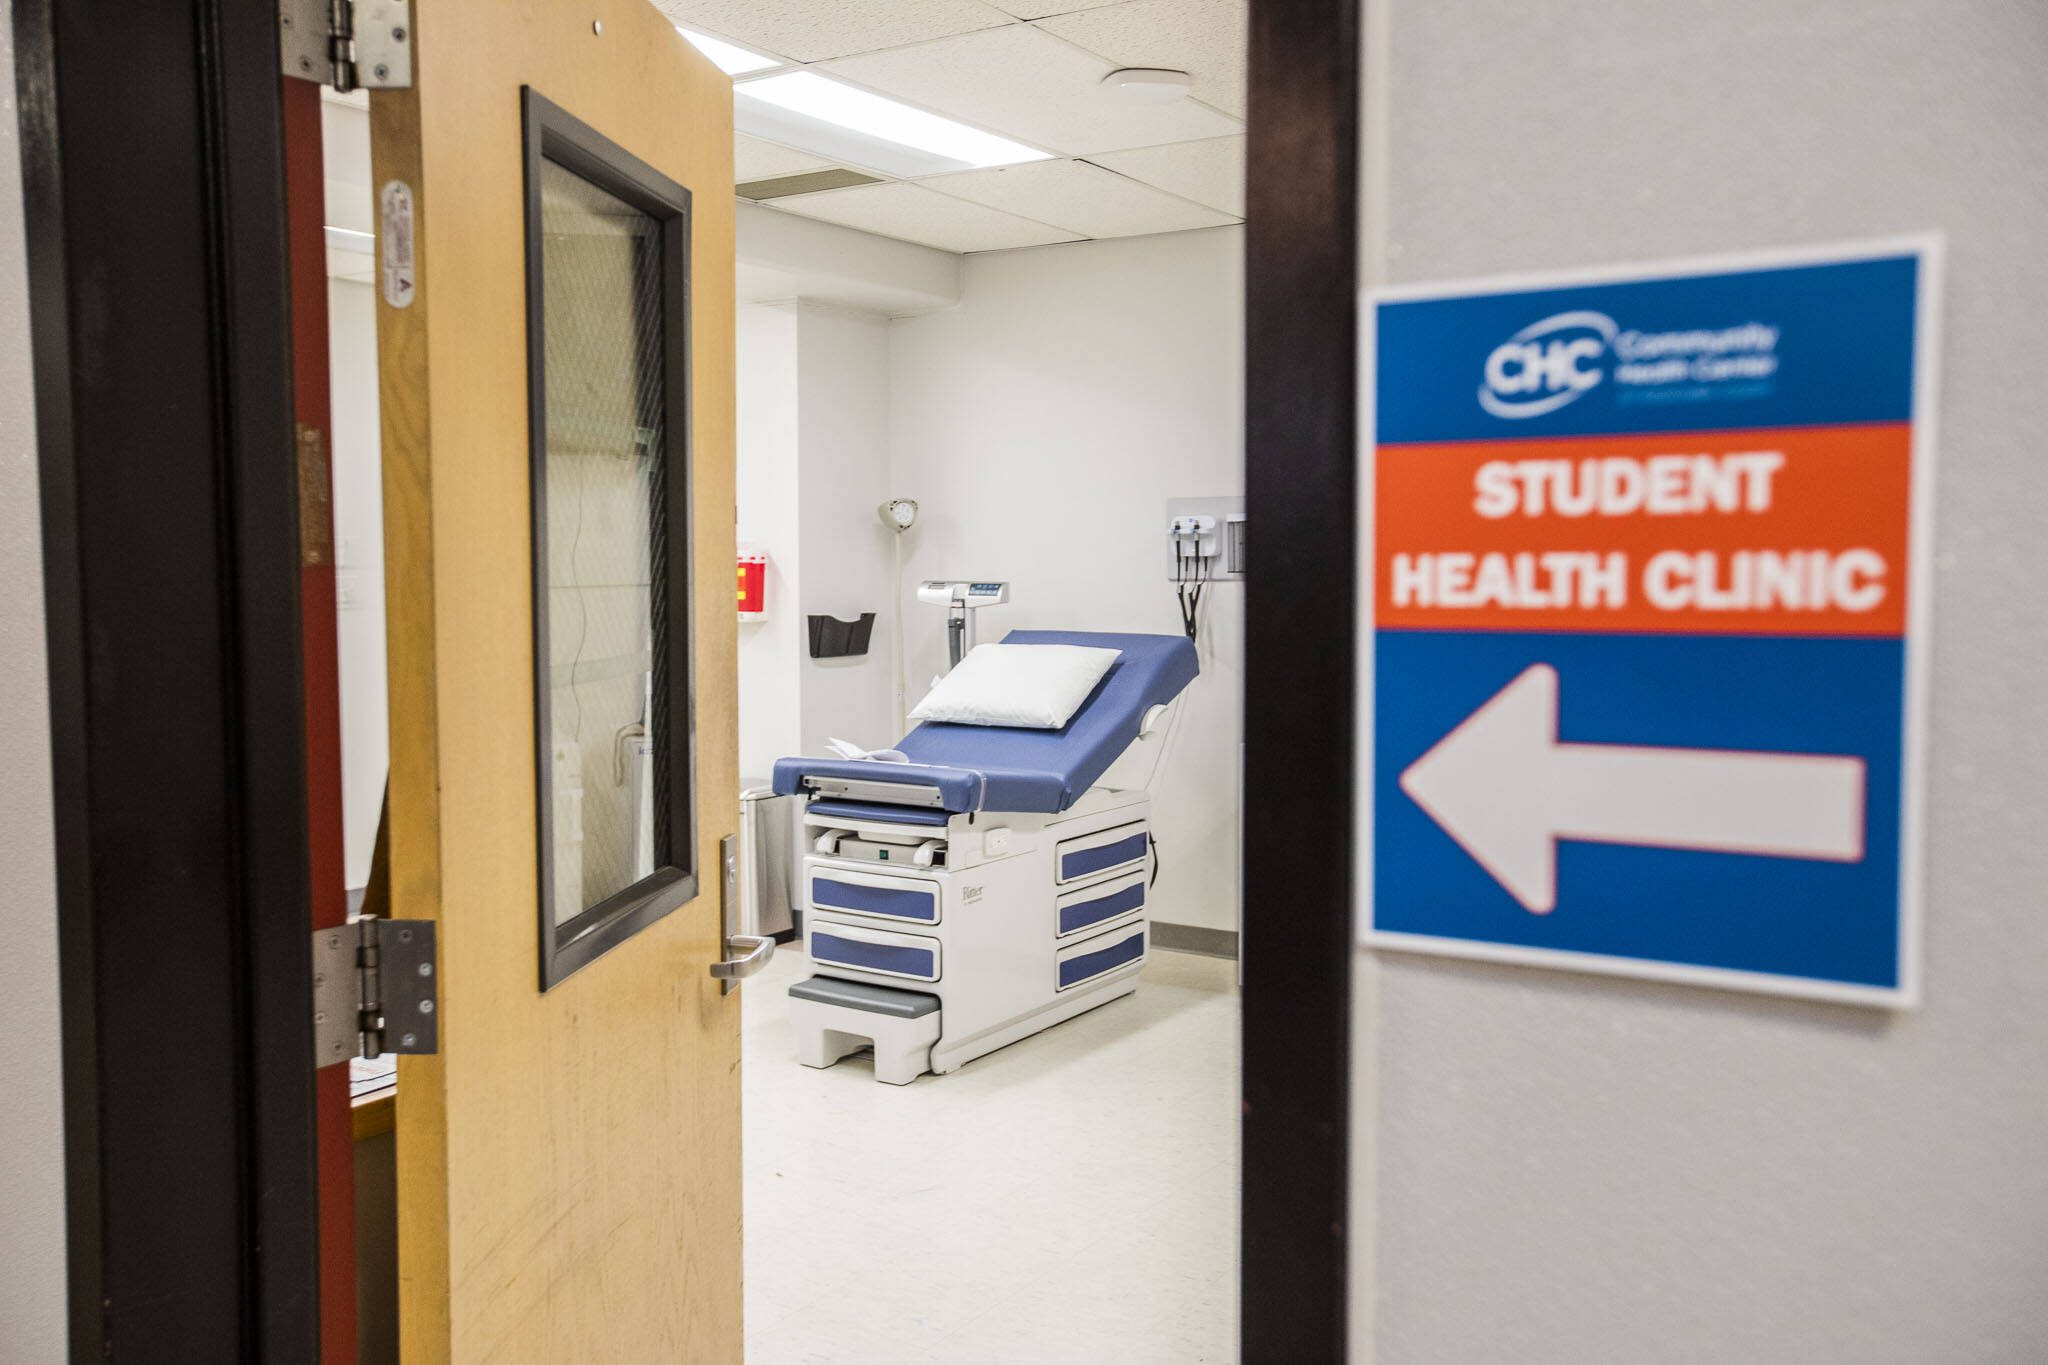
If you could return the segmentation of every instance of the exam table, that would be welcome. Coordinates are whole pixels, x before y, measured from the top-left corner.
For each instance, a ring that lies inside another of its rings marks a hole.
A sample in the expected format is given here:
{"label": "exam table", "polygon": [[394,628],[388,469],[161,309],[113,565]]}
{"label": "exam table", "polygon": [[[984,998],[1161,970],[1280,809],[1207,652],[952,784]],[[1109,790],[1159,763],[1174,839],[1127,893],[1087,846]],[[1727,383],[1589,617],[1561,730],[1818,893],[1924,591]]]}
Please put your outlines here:
{"label": "exam table", "polygon": [[1199,673],[1194,646],[1183,636],[1019,630],[1005,636],[1005,645],[1058,644],[1117,649],[1118,658],[1063,729],[922,723],[895,747],[909,762],[801,757],[776,762],[774,791],[803,797],[803,947],[812,976],[789,989],[800,1061],[820,1068],[872,1043],[877,1080],[904,1085],[927,1070],[939,1074],[1132,991],[1146,954],[1150,851],[1148,793],[1093,785]]}

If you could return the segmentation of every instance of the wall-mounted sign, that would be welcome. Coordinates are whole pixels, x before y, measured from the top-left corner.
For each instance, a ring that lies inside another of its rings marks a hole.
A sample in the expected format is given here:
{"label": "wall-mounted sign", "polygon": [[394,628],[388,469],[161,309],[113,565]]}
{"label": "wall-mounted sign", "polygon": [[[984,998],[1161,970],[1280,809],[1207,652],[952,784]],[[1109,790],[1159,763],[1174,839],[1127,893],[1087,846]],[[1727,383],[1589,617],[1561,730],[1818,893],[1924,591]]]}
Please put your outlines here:
{"label": "wall-mounted sign", "polygon": [[1893,1005],[1916,999],[1918,798],[1926,629],[1937,242],[1911,241],[1658,267],[1376,292],[1367,307],[1368,523],[1361,601],[1373,649],[1360,726],[1367,941],[1383,946]]}

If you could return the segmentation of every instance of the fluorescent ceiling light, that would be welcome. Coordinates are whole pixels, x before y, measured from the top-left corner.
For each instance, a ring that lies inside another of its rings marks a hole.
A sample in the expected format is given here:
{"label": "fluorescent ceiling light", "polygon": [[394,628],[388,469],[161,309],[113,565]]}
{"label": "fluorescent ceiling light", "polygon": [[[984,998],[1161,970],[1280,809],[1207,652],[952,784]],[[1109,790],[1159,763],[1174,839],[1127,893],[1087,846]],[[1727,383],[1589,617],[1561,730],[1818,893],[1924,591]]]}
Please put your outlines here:
{"label": "fluorescent ceiling light", "polygon": [[737,76],[770,69],[784,64],[779,60],[724,40],[678,26],[678,30],[689,42],[710,59],[728,76]]}
{"label": "fluorescent ceiling light", "polygon": [[1052,154],[809,71],[793,71],[735,85],[736,117],[743,130],[789,145],[899,176],[917,176],[1050,159]]}

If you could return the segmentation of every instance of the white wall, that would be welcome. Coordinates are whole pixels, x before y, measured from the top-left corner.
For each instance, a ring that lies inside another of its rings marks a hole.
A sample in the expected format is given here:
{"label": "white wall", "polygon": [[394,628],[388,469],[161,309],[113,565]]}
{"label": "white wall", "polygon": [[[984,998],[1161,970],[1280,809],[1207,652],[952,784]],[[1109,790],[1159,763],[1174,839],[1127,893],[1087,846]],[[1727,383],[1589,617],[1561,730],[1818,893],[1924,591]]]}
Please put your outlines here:
{"label": "white wall", "polygon": [[799,300],[885,316],[903,316],[950,306],[958,300],[962,256],[947,251],[888,238],[797,215],[743,199],[736,203],[736,282],[741,303]]}
{"label": "white wall", "polygon": [[806,304],[798,310],[800,386],[799,411],[801,461],[799,495],[803,545],[800,611],[854,620],[866,610],[877,613],[867,654],[828,660],[812,660],[804,639],[801,752],[820,753],[827,738],[837,736],[873,748],[894,742],[889,637],[890,534],[878,518],[877,507],[891,495],[888,321],[880,317]]}
{"label": "white wall", "polygon": [[742,549],[767,553],[766,620],[740,624],[738,650],[741,684],[738,707],[740,769],[744,781],[766,781],[776,758],[801,752],[801,679],[806,650],[803,618],[795,595],[800,567],[798,496],[798,398],[797,309],[793,306],[747,304],[737,312],[737,537]]}
{"label": "white wall", "polygon": [[1904,1015],[1572,975],[1400,957],[1361,958],[1357,1165],[1377,1246],[1362,1247],[1353,1304],[1381,1361],[2015,1362],[2048,1360],[2048,838],[2042,837],[2048,738],[2048,635],[2040,628],[2048,474],[2040,447],[2048,406],[2038,367],[2048,348],[2048,283],[2040,244],[2048,213],[2048,9],[1989,0],[1732,0],[1708,8],[1606,0],[1380,0],[1368,11],[1365,205],[1368,278],[1410,281],[1942,228],[1948,234],[1928,815],[1925,1005]]}
{"label": "white wall", "polygon": [[[385,596],[382,538],[381,438],[375,328],[374,264],[369,255],[330,247],[327,251],[331,405],[331,473],[336,554],[338,677],[342,742],[345,884],[352,890],[366,887],[388,767]],[[344,97],[321,91],[325,224],[367,234],[374,228],[367,104],[360,95]]]}
{"label": "white wall", "polygon": [[[768,620],[741,625],[739,715],[743,776],[766,779],[776,758],[795,753],[822,753],[830,736],[880,748],[898,738],[891,718],[889,632],[890,545],[875,510],[889,495],[887,318],[804,302],[742,305],[738,329],[738,530],[743,546],[769,554]],[[810,658],[807,618],[813,612],[851,621],[867,610],[877,614],[866,655],[820,660]]]}
{"label": "white wall", "polygon": [[350,889],[366,887],[388,766],[388,724],[382,526],[381,447],[373,285],[330,278],[329,287],[333,513],[336,552],[338,674],[342,739],[345,876]]}
{"label": "white wall", "polygon": [[[894,491],[920,500],[920,520],[910,535],[907,579],[984,577],[1011,581],[1012,604],[981,611],[980,639],[995,640],[1014,627],[1176,633],[1182,628],[1167,570],[1166,498],[1242,494],[1242,229],[1226,228],[969,256],[958,308],[894,322],[890,330],[889,375]],[[1161,869],[1153,914],[1163,921],[1236,930],[1237,802],[1242,690],[1242,587],[1226,583],[1209,588],[1203,608],[1202,676],[1189,690],[1168,765],[1153,787]],[[911,603],[907,618],[912,702],[945,659],[944,611]],[[1114,771],[1117,782],[1143,784],[1155,751],[1142,744]],[[1258,529],[1247,536],[1255,560]]]}
{"label": "white wall", "polygon": [[[32,392],[15,87],[11,78],[0,89],[0,581],[9,585],[0,607],[0,755],[0,926],[0,1091],[7,1112],[0,1150],[0,1360],[26,1364],[61,1361],[67,1357],[66,1239],[56,901],[39,489]],[[0,0],[0,69],[13,70],[11,4]]]}

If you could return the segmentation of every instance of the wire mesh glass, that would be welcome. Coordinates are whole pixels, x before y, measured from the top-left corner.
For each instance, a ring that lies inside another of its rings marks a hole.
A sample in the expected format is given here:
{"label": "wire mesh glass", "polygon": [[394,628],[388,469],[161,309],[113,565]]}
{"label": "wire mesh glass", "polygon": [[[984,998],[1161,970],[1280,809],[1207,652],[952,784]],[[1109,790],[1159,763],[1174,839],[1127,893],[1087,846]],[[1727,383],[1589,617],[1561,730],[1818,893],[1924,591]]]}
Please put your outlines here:
{"label": "wire mesh glass", "polygon": [[670,862],[665,580],[666,433],[661,226],[652,216],[545,158],[540,175],[545,394],[546,635],[549,737],[547,800],[551,801],[554,921],[564,924]]}

